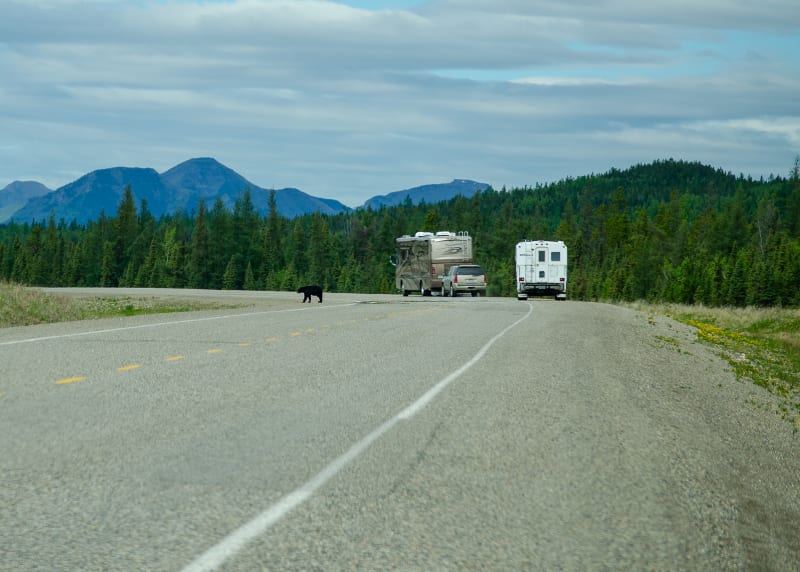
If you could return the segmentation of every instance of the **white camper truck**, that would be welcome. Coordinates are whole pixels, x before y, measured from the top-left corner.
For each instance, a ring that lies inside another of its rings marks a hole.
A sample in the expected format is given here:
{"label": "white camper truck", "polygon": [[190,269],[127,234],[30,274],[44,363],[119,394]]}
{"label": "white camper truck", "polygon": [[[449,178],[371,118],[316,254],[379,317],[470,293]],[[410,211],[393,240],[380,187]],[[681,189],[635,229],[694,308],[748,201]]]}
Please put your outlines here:
{"label": "white camper truck", "polygon": [[525,240],[517,244],[515,257],[516,269],[516,287],[518,300],[524,300],[531,296],[554,296],[556,300],[565,300],[567,295],[567,247],[563,241],[535,241]]}
{"label": "white camper truck", "polygon": [[441,292],[442,284],[442,277],[452,265],[472,263],[472,239],[466,231],[453,232],[441,231],[436,233],[428,232],[418,232],[413,236],[405,235],[396,239],[397,258],[394,262],[396,269],[396,287],[407,297],[410,292],[417,291],[424,295],[431,295],[433,290]]}

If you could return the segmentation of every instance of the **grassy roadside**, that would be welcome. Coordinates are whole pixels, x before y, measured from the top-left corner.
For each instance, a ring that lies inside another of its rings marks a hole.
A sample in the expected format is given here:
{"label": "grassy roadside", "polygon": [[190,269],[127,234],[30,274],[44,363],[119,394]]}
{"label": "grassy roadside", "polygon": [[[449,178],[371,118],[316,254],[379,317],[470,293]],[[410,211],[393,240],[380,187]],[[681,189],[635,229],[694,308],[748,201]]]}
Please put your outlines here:
{"label": "grassy roadside", "polygon": [[748,380],[764,388],[775,397],[774,404],[752,403],[757,406],[773,409],[782,417],[791,422],[795,431],[800,430],[800,310],[775,308],[713,308],[700,305],[665,305],[640,303],[631,306],[638,310],[665,315],[696,328],[698,340],[712,345],[730,365],[738,378]]}
{"label": "grassy roadside", "polygon": [[166,313],[234,307],[232,305],[209,302],[199,302],[152,297],[133,297],[129,296],[76,298],[49,294],[17,284],[0,281],[0,328],[67,321],[143,314]]}

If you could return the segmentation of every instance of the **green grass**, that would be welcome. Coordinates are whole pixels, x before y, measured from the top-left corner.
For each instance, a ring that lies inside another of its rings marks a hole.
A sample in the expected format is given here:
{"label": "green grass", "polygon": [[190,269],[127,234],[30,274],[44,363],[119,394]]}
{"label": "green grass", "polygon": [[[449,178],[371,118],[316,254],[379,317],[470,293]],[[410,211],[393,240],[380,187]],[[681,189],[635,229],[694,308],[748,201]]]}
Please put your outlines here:
{"label": "green grass", "polygon": [[93,319],[107,317],[179,312],[233,307],[232,305],[213,302],[192,302],[154,297],[132,297],[128,296],[110,297],[71,297],[49,294],[17,284],[0,281],[0,327],[22,326],[65,321]]}
{"label": "green grass", "polygon": [[739,379],[746,379],[764,388],[776,397],[776,412],[785,419],[791,422],[795,431],[800,430],[800,310],[775,308],[714,308],[702,306],[636,304],[636,309],[665,315],[696,328],[697,339],[713,346],[722,357],[728,362]]}

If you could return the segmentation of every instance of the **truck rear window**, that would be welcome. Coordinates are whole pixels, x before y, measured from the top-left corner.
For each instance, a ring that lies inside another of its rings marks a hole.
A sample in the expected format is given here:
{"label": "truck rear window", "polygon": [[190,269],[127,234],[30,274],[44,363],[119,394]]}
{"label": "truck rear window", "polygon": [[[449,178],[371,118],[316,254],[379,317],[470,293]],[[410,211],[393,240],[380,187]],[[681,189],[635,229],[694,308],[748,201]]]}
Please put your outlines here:
{"label": "truck rear window", "polygon": [[484,275],[483,269],[479,267],[459,267],[457,274],[460,275],[464,275],[479,276]]}

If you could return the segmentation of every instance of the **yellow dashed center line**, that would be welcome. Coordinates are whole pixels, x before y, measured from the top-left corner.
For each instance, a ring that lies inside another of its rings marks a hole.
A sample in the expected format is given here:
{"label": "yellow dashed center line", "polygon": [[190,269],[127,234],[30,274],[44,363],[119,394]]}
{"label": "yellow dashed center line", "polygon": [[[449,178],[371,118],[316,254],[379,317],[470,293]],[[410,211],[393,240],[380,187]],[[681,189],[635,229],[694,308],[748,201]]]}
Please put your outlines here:
{"label": "yellow dashed center line", "polygon": [[138,369],[138,368],[142,367],[141,364],[133,364],[129,365],[120,367],[117,368],[117,371],[122,372]]}
{"label": "yellow dashed center line", "polygon": [[56,381],[55,384],[66,384],[84,380],[87,378],[84,376],[76,376],[72,377],[66,378]]}
{"label": "yellow dashed center line", "polygon": [[[362,321],[391,318],[396,318],[402,315],[414,314],[423,311],[431,311],[429,310],[416,310],[414,311],[392,312],[384,316],[375,316],[363,318]],[[74,376],[55,381],[55,384],[62,385],[86,380],[86,376]],[[299,337],[306,333],[313,333],[318,330],[315,328],[307,328],[303,331],[294,331],[289,334],[290,337]],[[129,371],[141,368],[142,364],[132,364],[126,366],[118,367],[117,371],[122,372]],[[165,362],[173,362],[186,359],[185,355],[175,355],[164,358]],[[338,325],[353,324],[359,321],[352,319],[337,322],[333,325]],[[273,336],[265,339],[267,343],[279,342],[280,336]],[[210,354],[222,353],[223,349],[213,348],[206,351]],[[249,347],[254,345],[248,341],[237,344],[241,347]],[[332,327],[331,323],[320,326],[323,329]],[[0,391],[0,397],[5,395]]]}

